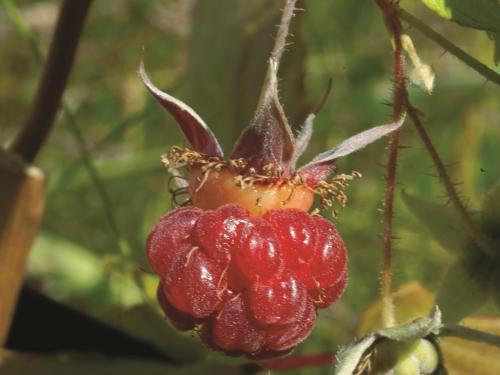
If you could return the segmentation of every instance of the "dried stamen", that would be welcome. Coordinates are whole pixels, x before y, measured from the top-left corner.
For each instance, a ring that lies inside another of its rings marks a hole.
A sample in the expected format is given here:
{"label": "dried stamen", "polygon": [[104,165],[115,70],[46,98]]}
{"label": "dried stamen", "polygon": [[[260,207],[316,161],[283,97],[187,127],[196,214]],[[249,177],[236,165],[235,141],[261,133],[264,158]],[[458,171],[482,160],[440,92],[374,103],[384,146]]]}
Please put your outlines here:
{"label": "dried stamen", "polygon": [[[283,169],[272,164],[267,164],[259,171],[254,168],[249,168],[246,160],[242,158],[227,160],[223,160],[217,157],[212,157],[198,152],[191,149],[174,146],[168,153],[162,156],[162,162],[167,168],[178,167],[198,168],[202,174],[201,181],[196,190],[200,190],[208,179],[211,172],[219,172],[227,170],[234,175],[234,181],[236,186],[243,190],[251,187],[257,184],[261,185],[286,186],[291,187],[291,192],[289,197],[281,203],[284,207],[292,196],[296,187],[301,186],[307,188],[320,197],[320,202],[322,209],[330,209],[336,202],[343,208],[347,205],[348,198],[344,191],[349,186],[349,182],[355,178],[360,178],[361,174],[355,170],[349,174],[340,174],[319,182],[314,186],[308,186],[300,173],[295,173],[289,178],[283,177]],[[187,188],[171,191],[174,196],[174,201],[178,206],[177,197],[187,193]],[[191,202],[187,200],[179,205],[185,205]],[[334,209],[332,215],[337,216]],[[182,178],[180,175],[174,178]],[[318,214],[317,210],[312,214]]]}

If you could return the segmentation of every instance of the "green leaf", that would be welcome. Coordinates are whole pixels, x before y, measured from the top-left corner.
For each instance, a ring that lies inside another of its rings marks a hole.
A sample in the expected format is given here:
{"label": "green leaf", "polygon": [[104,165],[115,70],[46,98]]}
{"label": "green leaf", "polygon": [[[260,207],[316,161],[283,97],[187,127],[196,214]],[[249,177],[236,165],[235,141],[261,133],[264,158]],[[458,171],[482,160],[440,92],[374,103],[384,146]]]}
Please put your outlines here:
{"label": "green leaf", "polygon": [[424,4],[442,17],[446,19],[454,21],[462,25],[491,32],[500,32],[500,3],[496,0],[421,0]]}
{"label": "green leaf", "polygon": [[487,31],[489,36],[494,40],[495,46],[495,53],[494,60],[496,64],[500,59],[499,48],[500,50],[500,2],[497,0],[421,0],[424,4],[445,19],[453,21],[461,25]]}
{"label": "green leaf", "polygon": [[461,252],[465,247],[467,240],[464,230],[461,230],[462,224],[454,208],[450,206],[446,206],[424,200],[409,194],[403,191],[402,196],[403,200],[406,205],[420,221],[431,233],[433,237],[440,245],[451,253],[455,254]]}
{"label": "green leaf", "polygon": [[474,266],[475,262],[467,261],[461,259],[449,268],[444,277],[436,296],[436,304],[441,308],[443,315],[443,320],[447,323],[456,323],[476,311],[486,303],[490,295],[490,290],[491,276],[488,269],[480,266]]}

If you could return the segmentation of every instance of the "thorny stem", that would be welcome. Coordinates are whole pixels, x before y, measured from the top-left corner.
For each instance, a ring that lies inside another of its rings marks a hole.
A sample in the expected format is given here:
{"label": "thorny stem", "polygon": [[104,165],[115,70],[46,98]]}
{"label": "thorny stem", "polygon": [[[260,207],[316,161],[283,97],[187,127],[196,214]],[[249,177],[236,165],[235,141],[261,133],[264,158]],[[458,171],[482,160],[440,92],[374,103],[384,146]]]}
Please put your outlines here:
{"label": "thorny stem", "polygon": [[473,57],[441,35],[414,16],[403,9],[399,9],[399,17],[414,27],[427,37],[438,44],[447,51],[463,62],[478,73],[490,81],[500,85],[500,75]]}
{"label": "thorny stem", "polygon": [[59,107],[62,95],[68,79],[75,55],[79,39],[83,29],[84,22],[92,1],[88,0],[65,0],[62,6],[46,63],[31,110],[23,127],[11,146],[11,150],[21,156],[27,162],[32,163],[45,141],[52,127],[56,113]]}
{"label": "thorny stem", "polygon": [[446,168],[421,121],[418,110],[408,102],[408,116],[412,121],[421,139],[430,155],[433,162],[437,170],[440,179],[445,188],[446,191],[449,198],[465,224],[470,234],[484,253],[488,256],[494,256],[494,250],[490,240],[483,232],[477,223],[473,219],[462,201],[453,184],[447,172]]}
{"label": "thorny stem", "polygon": [[275,71],[278,71],[280,61],[286,45],[286,39],[288,34],[289,28],[295,9],[295,5],[297,0],[286,0],[286,3],[284,7],[279,27],[276,37],[273,49],[271,54],[271,58],[274,64]]}
{"label": "thorny stem", "polygon": [[[382,319],[384,327],[392,327],[395,323],[394,308],[394,304],[391,291],[392,289],[392,248],[393,232],[392,228],[394,195],[399,143],[399,131],[395,131],[391,136],[389,143],[389,151],[387,167],[386,185],[384,203],[383,234],[383,266],[381,278],[382,310]],[[374,0],[383,13],[385,23],[394,40],[394,53],[393,102],[392,107],[393,111],[392,116],[394,121],[398,121],[405,110],[407,99],[403,51],[401,37],[403,33],[403,29],[397,13],[398,7],[392,0]]]}
{"label": "thorny stem", "polygon": [[459,325],[453,325],[451,326],[444,326],[440,331],[440,336],[444,337],[445,336],[460,338],[466,340],[478,342],[488,344],[493,346],[500,347],[500,336],[495,335],[484,332],[467,327]]}

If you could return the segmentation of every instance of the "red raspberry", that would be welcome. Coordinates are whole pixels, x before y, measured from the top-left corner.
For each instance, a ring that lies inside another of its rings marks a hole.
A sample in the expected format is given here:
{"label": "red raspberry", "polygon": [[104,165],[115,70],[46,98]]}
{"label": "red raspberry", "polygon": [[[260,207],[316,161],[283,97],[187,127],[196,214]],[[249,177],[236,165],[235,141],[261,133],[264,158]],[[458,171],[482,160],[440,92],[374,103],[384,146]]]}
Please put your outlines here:
{"label": "red raspberry", "polygon": [[344,244],[335,227],[326,219],[314,216],[313,220],[318,238],[314,251],[314,256],[310,263],[310,271],[318,286],[324,288],[330,287],[336,283],[344,273],[346,265],[347,257]]}
{"label": "red raspberry", "polygon": [[303,312],[306,307],[307,299],[307,291],[305,285],[298,280],[292,273],[288,272],[261,282],[254,283],[248,292],[252,310],[255,317],[261,324],[271,324],[278,323],[283,324],[296,322]]}
{"label": "red raspberry", "polygon": [[206,254],[220,263],[227,264],[230,260],[234,248],[239,246],[240,237],[244,228],[248,225],[249,215],[249,211],[240,206],[234,205],[225,205],[214,211],[209,211],[202,215],[196,224],[195,234],[196,240]]}
{"label": "red raspberry", "polygon": [[227,282],[220,266],[195,247],[181,260],[185,263],[177,263],[175,267],[175,272],[172,277],[168,277],[163,280],[165,293],[170,302],[178,309],[197,318],[203,318],[209,316],[217,307],[221,301],[221,295],[227,286]]}
{"label": "red raspberry", "polygon": [[167,317],[174,327],[180,330],[198,329],[201,340],[211,347],[231,355],[246,355],[252,358],[264,358],[283,354],[291,350],[308,336],[314,325],[317,309],[326,307],[339,298],[345,288],[346,278],[346,255],[344,245],[334,226],[328,221],[296,209],[277,209],[269,211],[261,218],[250,216],[247,210],[237,205],[224,205],[212,211],[202,211],[196,208],[179,208],[161,218],[155,226],[148,238],[148,259],[153,269],[161,278],[158,294],[158,299]]}
{"label": "red raspberry", "polygon": [[266,338],[268,347],[272,350],[277,351],[281,351],[290,349],[296,346],[298,342],[302,341],[309,335],[313,328],[316,318],[316,311],[312,302],[313,301],[308,300],[304,310],[300,317],[293,323],[282,325],[275,325],[271,327]]}
{"label": "red raspberry", "polygon": [[169,168],[186,168],[184,182],[176,192],[189,194],[189,201],[194,207],[179,208],[161,218],[154,227],[147,240],[147,258],[153,270],[162,279],[158,299],[172,324],[182,330],[194,327],[207,345],[232,355],[246,355],[252,358],[264,358],[287,353],[307,337],[313,328],[317,309],[327,307],[338,299],[344,291],[347,279],[345,246],[333,225],[327,220],[309,215],[316,193],[326,202],[338,201],[344,204],[346,197],[342,190],[352,177],[360,177],[359,173],[328,179],[338,158],[345,156],[400,128],[405,117],[395,123],[370,129],[345,140],[336,147],[318,155],[301,168],[296,168],[296,162],[305,150],[311,137],[314,114],[309,115],[296,137],[289,125],[279,100],[277,70],[279,64],[273,55],[269,61],[265,82],[254,118],[241,134],[227,161],[218,141],[208,126],[191,107],[156,88],[147,75],[141,62],[139,74],[150,93],[177,121],[191,148],[173,147],[162,159]]}
{"label": "red raspberry", "polygon": [[172,325],[177,329],[181,331],[188,331],[194,329],[196,323],[196,319],[192,316],[184,313],[176,309],[168,300],[163,290],[163,286],[161,282],[160,282],[157,289],[157,298],[160,305],[166,316]]}
{"label": "red raspberry", "polygon": [[283,265],[283,253],[279,242],[275,235],[274,229],[269,223],[262,219],[257,218],[250,221],[248,225],[241,235],[239,246],[234,252],[235,262],[240,272],[248,282],[256,281],[270,277],[281,272]]}
{"label": "red raspberry", "polygon": [[251,353],[258,352],[263,346],[265,342],[266,331],[266,327],[258,324],[252,315],[246,303],[241,295],[239,295],[225,301],[221,306],[220,311],[213,319],[212,330],[213,341],[217,347],[227,351],[233,351],[237,350],[246,353]]}
{"label": "red raspberry", "polygon": [[147,238],[147,258],[149,263],[153,269],[160,277],[164,277],[174,262],[174,259],[181,253],[193,247],[189,239],[195,224],[203,211],[201,209],[193,207],[183,207],[175,209],[158,220]]}
{"label": "red raspberry", "polygon": [[325,308],[329,306],[334,302],[339,299],[345,290],[347,285],[347,274],[348,273],[344,272],[339,280],[333,286],[326,288],[320,288],[314,289],[309,291],[310,296],[313,298],[315,306],[318,308]]}
{"label": "red raspberry", "polygon": [[305,212],[299,209],[274,209],[267,212],[263,217],[267,221],[272,225],[281,243],[282,247],[288,249],[284,254],[285,265],[290,268],[295,268],[309,261],[314,256],[314,248],[316,240],[316,235],[315,224],[312,217]]}

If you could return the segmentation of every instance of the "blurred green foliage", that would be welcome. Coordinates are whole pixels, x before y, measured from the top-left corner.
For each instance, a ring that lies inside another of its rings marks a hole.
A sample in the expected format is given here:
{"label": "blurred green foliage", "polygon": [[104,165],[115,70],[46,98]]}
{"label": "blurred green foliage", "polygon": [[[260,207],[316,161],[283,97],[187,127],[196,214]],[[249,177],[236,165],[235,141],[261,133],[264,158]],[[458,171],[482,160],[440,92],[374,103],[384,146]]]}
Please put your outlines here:
{"label": "blurred green foliage", "polygon": [[[148,1],[94,1],[65,98],[73,119],[61,113],[49,142],[36,162],[50,177],[48,199],[43,229],[33,248],[28,269],[28,281],[50,296],[127,329],[142,338],[145,331],[155,334],[146,338],[177,358],[190,362],[208,355],[189,335],[179,335],[165,324],[163,337],[155,327],[148,331],[140,321],[153,324],[148,314],[155,313],[155,278],[149,274],[144,252],[145,237],[156,219],[171,208],[167,186],[168,176],[160,162],[160,155],[172,146],[185,144],[171,117],[147,94],[136,74],[143,45],[147,68],[158,85],[191,105],[213,129],[227,153],[241,130],[251,120],[279,16],[280,2],[231,0],[156,0]],[[315,134],[303,162],[367,127],[387,122],[391,109],[382,104],[391,98],[392,45],[379,12],[371,1],[307,1],[294,21],[292,43],[282,62],[280,87],[286,113],[294,126],[300,125],[306,114],[320,99],[330,77],[333,81],[332,94],[315,122]],[[413,103],[426,114],[425,124],[443,159],[455,163],[448,169],[471,209],[479,209],[486,193],[500,177],[499,139],[500,135],[499,90],[411,28],[409,32],[422,59],[433,66],[437,77],[432,97],[413,85],[409,88]],[[303,353],[328,352],[353,339],[360,314],[378,297],[381,256],[381,214],[384,183],[385,140],[338,162],[338,172],[360,171],[364,176],[349,188],[350,203],[334,220],[348,246],[350,283],[344,298],[333,307],[321,312],[316,330],[297,351]],[[395,242],[395,285],[415,279],[434,292],[441,281],[443,270],[453,262],[455,257],[442,249],[424,225],[401,201],[400,189],[449,211],[431,161],[409,122],[402,131],[401,144],[410,147],[401,151],[398,167],[395,230],[400,239]],[[7,145],[23,122],[41,72],[29,44],[0,7],[0,125],[0,139]],[[493,44],[484,33],[445,22],[416,1],[404,0],[400,4],[494,70],[500,71],[493,63]],[[59,2],[48,0],[21,0],[14,2],[44,54],[47,49]],[[75,138],[75,127],[79,129],[104,192],[98,189],[82,159],[82,143]],[[220,362],[224,358],[209,352],[210,359]],[[126,320],[116,317],[135,308]],[[327,369],[307,371],[312,374]]]}

